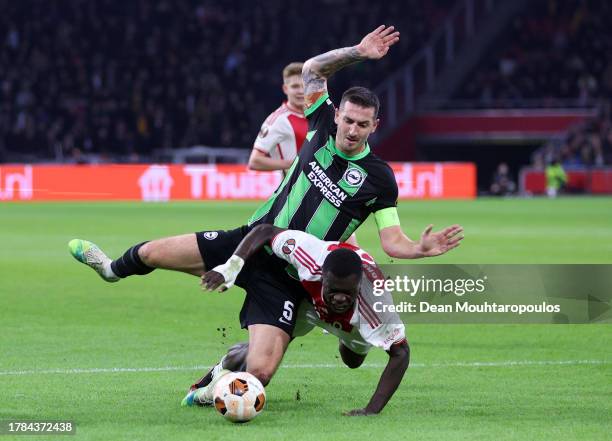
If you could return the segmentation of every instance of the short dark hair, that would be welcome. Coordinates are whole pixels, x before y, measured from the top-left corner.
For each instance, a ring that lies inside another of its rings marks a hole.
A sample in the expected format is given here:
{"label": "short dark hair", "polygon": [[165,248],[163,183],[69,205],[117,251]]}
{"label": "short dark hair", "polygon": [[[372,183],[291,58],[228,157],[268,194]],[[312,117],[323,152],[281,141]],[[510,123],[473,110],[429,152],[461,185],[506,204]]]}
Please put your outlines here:
{"label": "short dark hair", "polygon": [[377,95],[367,88],[356,86],[357,87],[352,87],[345,91],[342,96],[339,107],[342,108],[345,102],[348,101],[354,104],[367,108],[374,108],[374,119],[378,118],[380,103]]}
{"label": "short dark hair", "polygon": [[344,278],[353,275],[357,275],[361,276],[362,272],[362,263],[361,259],[356,252],[346,248],[338,248],[330,253],[325,259],[322,268],[324,273],[331,273],[337,277]]}

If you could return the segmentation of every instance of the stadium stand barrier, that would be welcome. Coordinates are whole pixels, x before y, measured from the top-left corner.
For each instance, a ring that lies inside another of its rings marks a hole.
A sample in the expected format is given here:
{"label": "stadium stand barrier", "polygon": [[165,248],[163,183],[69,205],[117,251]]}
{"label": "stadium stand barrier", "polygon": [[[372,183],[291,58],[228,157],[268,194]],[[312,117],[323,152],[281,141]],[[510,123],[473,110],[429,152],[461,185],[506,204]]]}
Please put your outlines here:
{"label": "stadium stand barrier", "polygon": [[153,157],[155,162],[162,162],[169,161],[176,164],[181,163],[192,163],[201,162],[215,164],[220,162],[225,163],[232,163],[236,164],[247,163],[250,154],[250,150],[244,148],[234,147],[218,147],[202,146],[198,146],[179,148],[173,148],[154,150]]}

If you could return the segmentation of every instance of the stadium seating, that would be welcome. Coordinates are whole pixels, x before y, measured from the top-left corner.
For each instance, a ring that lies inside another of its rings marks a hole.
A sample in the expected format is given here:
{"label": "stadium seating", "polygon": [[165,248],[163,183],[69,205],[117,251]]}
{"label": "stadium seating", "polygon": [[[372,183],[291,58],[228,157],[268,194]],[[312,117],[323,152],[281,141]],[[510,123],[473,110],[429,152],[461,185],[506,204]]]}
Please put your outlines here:
{"label": "stadium seating", "polygon": [[570,128],[567,132],[552,137],[532,154],[530,170],[542,171],[547,163],[558,159],[567,170],[584,169],[612,164],[612,122],[610,108],[612,97],[612,41],[609,37],[609,30],[612,25],[612,4],[604,0],[551,0],[531,3],[513,21],[498,40],[490,45],[490,51],[478,64],[477,68],[454,96],[454,103],[460,108],[533,108],[537,109],[564,108],[598,108],[598,115]]}
{"label": "stadium seating", "polygon": [[85,154],[98,153],[103,159],[140,161],[155,148],[197,145],[250,147],[261,123],[268,113],[277,107],[283,96],[280,89],[282,67],[290,61],[301,60],[329,49],[358,42],[363,33],[381,23],[394,24],[402,31],[402,40],[393,57],[341,73],[334,82],[334,91],[338,93],[350,82],[375,87],[380,77],[402,63],[420,46],[454,1],[438,0],[436,6],[415,0],[387,4],[360,0],[311,1],[307,2],[271,0],[263,2],[232,1],[158,0],[147,2],[118,2],[111,0],[69,0],[61,2],[4,2],[0,19],[0,63],[3,67],[0,94],[0,162],[10,160],[33,161],[55,158],[79,163]]}
{"label": "stadium seating", "polygon": [[612,164],[612,124],[610,103],[606,102],[601,108],[597,117],[587,119],[584,123],[574,126],[561,137],[552,139],[534,153],[532,157],[532,165],[537,169],[542,170],[545,165],[555,160],[559,160],[566,169],[575,169],[589,167],[599,167]]}
{"label": "stadium seating", "polygon": [[612,25],[612,4],[604,0],[553,0],[532,2],[513,22],[498,41],[490,45],[492,51],[480,62],[476,71],[454,97],[463,100],[472,100],[472,106],[487,107],[590,107],[602,96],[612,97],[612,41],[609,37],[609,30]]}

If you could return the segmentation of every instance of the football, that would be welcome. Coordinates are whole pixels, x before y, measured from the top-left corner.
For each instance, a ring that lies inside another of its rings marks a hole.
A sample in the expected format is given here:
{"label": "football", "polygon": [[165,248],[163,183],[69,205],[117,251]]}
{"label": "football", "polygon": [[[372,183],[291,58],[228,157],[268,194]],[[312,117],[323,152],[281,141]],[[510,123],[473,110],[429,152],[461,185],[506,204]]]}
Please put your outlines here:
{"label": "football", "polygon": [[246,372],[237,372],[228,374],[221,378],[215,387],[214,394],[214,404],[217,411],[227,419],[233,422],[247,422],[253,419],[261,412],[265,405],[266,399],[265,389],[259,380],[254,376]]}

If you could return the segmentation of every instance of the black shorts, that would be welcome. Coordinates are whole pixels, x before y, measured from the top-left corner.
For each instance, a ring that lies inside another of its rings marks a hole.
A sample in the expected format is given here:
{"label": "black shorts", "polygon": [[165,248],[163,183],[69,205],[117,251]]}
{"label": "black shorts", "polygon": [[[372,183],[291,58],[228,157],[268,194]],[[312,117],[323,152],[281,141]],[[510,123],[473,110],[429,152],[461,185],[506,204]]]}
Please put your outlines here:
{"label": "black shorts", "polygon": [[195,232],[200,253],[204,261],[206,272],[213,268],[226,262],[233,254],[235,250],[244,237],[249,233],[250,229],[247,225],[231,230],[214,230]]}
{"label": "black shorts", "polygon": [[[240,323],[243,328],[256,324],[268,324],[279,328],[291,335],[295,326],[299,305],[306,293],[300,282],[289,276],[286,271],[288,263],[267,251],[263,248],[247,261],[236,280],[236,285],[242,288],[247,292],[240,314]],[[199,248],[207,271],[212,269],[216,266],[224,263],[232,256],[237,246],[250,230],[247,226],[228,231],[205,231],[196,233]]]}
{"label": "black shorts", "polygon": [[272,325],[281,329],[291,336],[296,323],[299,305],[306,293],[300,282],[290,277],[286,272],[287,262],[274,256],[262,256],[264,260],[263,265],[254,265],[248,269],[241,282],[246,292],[246,297],[240,312],[240,321],[242,328],[248,328],[249,325],[260,324]]}

